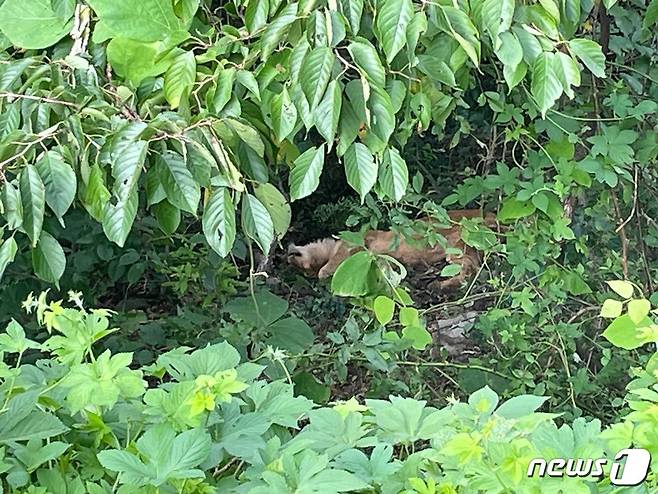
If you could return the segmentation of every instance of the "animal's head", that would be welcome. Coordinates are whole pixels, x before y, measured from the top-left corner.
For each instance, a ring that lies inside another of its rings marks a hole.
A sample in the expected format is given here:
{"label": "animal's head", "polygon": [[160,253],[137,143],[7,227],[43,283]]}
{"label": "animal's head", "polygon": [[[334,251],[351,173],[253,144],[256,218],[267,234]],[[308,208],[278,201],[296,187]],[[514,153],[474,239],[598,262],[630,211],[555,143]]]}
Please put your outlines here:
{"label": "animal's head", "polygon": [[315,268],[315,263],[310,251],[306,246],[297,246],[294,244],[289,244],[287,252],[287,257],[288,263],[305,272],[308,274],[314,274],[318,271]]}

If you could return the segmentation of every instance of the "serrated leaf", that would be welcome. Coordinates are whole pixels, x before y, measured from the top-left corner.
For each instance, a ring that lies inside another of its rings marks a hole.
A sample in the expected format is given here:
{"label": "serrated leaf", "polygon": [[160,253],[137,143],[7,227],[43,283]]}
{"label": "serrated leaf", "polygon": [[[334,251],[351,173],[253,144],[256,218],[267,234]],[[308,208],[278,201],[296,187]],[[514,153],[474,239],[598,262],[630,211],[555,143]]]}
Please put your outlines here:
{"label": "serrated leaf", "polygon": [[164,76],[164,93],[168,103],[172,108],[176,108],[180,105],[181,99],[188,97],[193,86],[196,76],[196,60],[192,51],[186,51],[176,57]]}
{"label": "serrated leaf", "polygon": [[206,205],[202,220],[203,231],[210,247],[222,257],[226,256],[230,253],[234,243],[236,234],[236,227],[235,208],[228,188],[223,187],[214,191]]}
{"label": "serrated leaf", "polygon": [[342,92],[339,83],[335,80],[330,82],[323,98],[318,105],[315,111],[315,115],[314,119],[315,125],[318,131],[324,138],[328,145],[330,151],[338,128],[342,103]]}
{"label": "serrated leaf", "polygon": [[64,272],[66,265],[66,259],[62,248],[58,241],[47,232],[43,230],[36,246],[32,251],[32,262],[35,274],[41,279],[45,281],[57,284]]}
{"label": "serrated leaf", "polygon": [[287,5],[277,16],[268,23],[261,38],[261,56],[263,60],[267,59],[274,49],[279,43],[290,26],[297,18],[298,3],[296,2]]}
{"label": "serrated leaf", "polygon": [[316,190],[318,186],[324,163],[325,147],[323,145],[317,148],[311,148],[304,152],[294,161],[292,170],[289,175],[289,184],[291,200],[294,201],[306,197]]}
{"label": "serrated leaf", "polygon": [[606,282],[610,288],[624,299],[628,299],[632,297],[634,292],[634,288],[631,282],[620,280],[612,280]]}
{"label": "serrated leaf", "polygon": [[562,85],[557,76],[554,69],[554,54],[545,52],[537,57],[533,66],[531,92],[536,101],[543,117],[562,94]]}
{"label": "serrated leaf", "polygon": [[573,39],[568,42],[569,49],[596,77],[605,78],[605,57],[602,52],[601,46],[589,39]]}
{"label": "serrated leaf", "polygon": [[348,149],[343,157],[347,180],[350,186],[359,193],[362,203],[365,201],[365,197],[375,184],[377,179],[377,165],[372,154],[366,146],[361,143],[353,143]]}
{"label": "serrated leaf", "polygon": [[269,183],[255,185],[254,194],[263,204],[271,216],[276,237],[279,240],[286,234],[290,225],[292,215],[290,206],[281,192],[273,185]]}
{"label": "serrated leaf", "polygon": [[74,199],[77,188],[77,181],[75,173],[72,168],[65,162],[60,154],[54,151],[48,151],[35,165],[44,185],[46,202],[55,215],[61,219],[70,207]]}
{"label": "serrated leaf", "polygon": [[307,53],[302,64],[299,77],[302,90],[309,104],[312,112],[314,110],[322,98],[324,94],[332,72],[335,60],[335,57],[331,49],[327,47],[318,47]]}
{"label": "serrated leaf", "polygon": [[263,204],[254,196],[247,193],[244,197],[242,204],[242,225],[244,233],[258,244],[263,253],[268,253],[274,238],[274,227],[271,216]]}
{"label": "serrated leaf", "polygon": [[385,70],[382,64],[377,51],[370,42],[362,38],[358,38],[349,45],[348,49],[356,65],[371,84],[384,88],[386,81],[386,75]]}
{"label": "serrated leaf", "polygon": [[8,265],[13,262],[18,251],[18,246],[13,236],[3,241],[0,247],[0,282]]}
{"label": "serrated leaf", "polygon": [[389,148],[384,155],[379,175],[379,180],[383,192],[391,199],[395,201],[400,201],[405,194],[408,184],[408,169],[405,161],[400,155],[397,149],[393,148]]}
{"label": "serrated leaf", "polygon": [[181,156],[171,151],[166,151],[159,160],[160,179],[167,196],[167,200],[173,205],[196,216],[197,210],[201,195],[200,188],[194,179]]}
{"label": "serrated leaf", "polygon": [[19,188],[23,213],[23,221],[22,225],[31,241],[32,248],[36,246],[41,233],[44,219],[45,207],[45,188],[40,176],[36,169],[33,165],[27,165],[21,172],[19,182]]}
{"label": "serrated leaf", "polygon": [[411,0],[382,0],[379,4],[376,19],[376,34],[386,55],[386,60],[390,64],[398,53],[406,45],[406,31],[409,23],[414,13]]}
{"label": "serrated leaf", "polygon": [[289,136],[294,129],[297,121],[297,110],[290,98],[287,88],[284,86],[283,90],[272,98],[270,104],[270,110],[273,130],[278,141],[281,142]]}

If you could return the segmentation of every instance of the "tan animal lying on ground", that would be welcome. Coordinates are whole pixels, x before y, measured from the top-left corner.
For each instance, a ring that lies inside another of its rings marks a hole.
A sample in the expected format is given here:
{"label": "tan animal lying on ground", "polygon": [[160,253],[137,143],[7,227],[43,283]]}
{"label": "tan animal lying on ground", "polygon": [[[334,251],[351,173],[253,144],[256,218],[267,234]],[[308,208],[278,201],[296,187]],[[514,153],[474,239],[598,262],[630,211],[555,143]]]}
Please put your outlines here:
{"label": "tan animal lying on ground", "polygon": [[[365,248],[376,254],[387,254],[399,261],[407,268],[418,269],[425,269],[442,262],[446,262],[462,265],[461,271],[457,276],[438,282],[439,288],[450,288],[459,286],[464,280],[476,272],[480,264],[479,252],[465,244],[461,238],[459,225],[454,225],[448,228],[438,230],[446,239],[448,247],[460,249],[463,254],[457,257],[446,253],[443,247],[437,244],[433,247],[423,247],[411,245],[402,238],[396,243],[396,234],[391,231],[372,230],[365,234]],[[350,246],[341,240],[327,238],[303,246],[289,245],[288,250],[288,262],[302,270],[307,274],[322,279],[331,276],[345,259],[363,248],[356,246]],[[451,220],[457,222],[464,218],[482,218],[481,209],[447,211]],[[484,218],[486,225],[492,227],[497,225],[495,215],[488,213]]]}

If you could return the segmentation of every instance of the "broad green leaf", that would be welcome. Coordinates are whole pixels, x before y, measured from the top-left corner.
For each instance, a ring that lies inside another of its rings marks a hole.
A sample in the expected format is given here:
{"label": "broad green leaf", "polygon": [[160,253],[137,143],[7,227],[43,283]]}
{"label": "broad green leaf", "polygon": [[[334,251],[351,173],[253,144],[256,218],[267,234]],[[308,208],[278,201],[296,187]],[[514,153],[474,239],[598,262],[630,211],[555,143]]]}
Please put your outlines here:
{"label": "broad green leaf", "polygon": [[375,299],[373,308],[376,317],[378,321],[381,325],[385,325],[389,323],[392,319],[394,314],[395,304],[393,300],[389,297],[380,295]]}
{"label": "broad green leaf", "polygon": [[596,77],[605,78],[605,56],[603,55],[601,47],[595,42],[589,39],[571,39],[568,44],[570,50]]}
{"label": "broad green leaf", "polygon": [[294,129],[297,121],[297,110],[290,98],[287,88],[284,86],[283,90],[272,98],[270,104],[270,110],[273,130],[278,141],[281,142],[289,136]]}
{"label": "broad green leaf", "polygon": [[33,165],[28,165],[21,171],[19,185],[20,194],[23,213],[23,221],[22,225],[31,241],[32,248],[36,246],[41,233],[44,219],[45,207],[45,188],[40,176],[36,169]]}
{"label": "broad green leaf", "polygon": [[376,34],[386,55],[386,60],[390,64],[398,53],[406,45],[406,33],[407,27],[414,13],[411,0],[383,0],[378,3],[378,9],[376,17]]}
{"label": "broad green leaf", "polygon": [[347,150],[343,158],[347,180],[350,186],[359,193],[362,204],[366,198],[365,197],[377,181],[377,165],[374,160],[373,156],[365,145],[360,143],[354,143]]}
{"label": "broad green leaf", "polygon": [[290,316],[276,321],[267,328],[271,335],[266,341],[275,348],[279,348],[295,354],[301,353],[309,349],[312,345],[314,340],[314,336],[312,328],[304,321],[294,316]]}
{"label": "broad green leaf", "polygon": [[0,195],[2,202],[0,209],[4,209],[3,213],[9,229],[14,230],[20,227],[23,221],[23,212],[19,188],[18,190],[12,183],[7,181],[3,186]]}
{"label": "broad green leaf", "polygon": [[405,326],[402,331],[402,337],[411,340],[413,348],[420,350],[424,350],[428,345],[432,343],[432,337],[430,333],[424,327],[411,325],[412,326]]}
{"label": "broad green leaf", "polygon": [[501,42],[499,35],[509,30],[511,26],[515,7],[515,0],[483,0],[481,14],[484,25],[490,36],[495,50],[499,49]]}
{"label": "broad green leaf", "polygon": [[268,23],[261,38],[261,56],[263,60],[267,59],[274,49],[279,43],[290,26],[297,18],[298,3],[296,2],[287,5],[274,19]]}
{"label": "broad green leaf", "polygon": [[531,33],[519,26],[513,26],[512,30],[521,44],[523,51],[523,56],[524,60],[529,66],[533,65],[535,61],[543,51],[542,45],[535,35]]}
{"label": "broad green leaf", "polygon": [[555,72],[554,67],[554,54],[545,52],[537,57],[533,66],[531,92],[536,102],[543,117],[562,94],[562,85]]}
{"label": "broad green leaf", "polygon": [[167,235],[172,235],[179,227],[181,219],[181,214],[179,209],[166,200],[164,200],[152,206],[153,212],[158,222],[160,229]]}
{"label": "broad green leaf", "polygon": [[[396,122],[391,99],[389,94],[385,89],[372,86],[368,106],[370,108],[372,117],[371,122],[371,128],[376,137],[385,145],[394,131]],[[377,152],[381,150],[371,147],[368,142],[370,148]]]}
{"label": "broad green leaf", "polygon": [[561,83],[564,91],[570,99],[574,97],[574,92],[570,86],[579,87],[581,82],[580,72],[576,62],[572,57],[567,54],[557,51],[554,58],[554,68],[557,78]]}
{"label": "broad green leaf", "polygon": [[257,100],[260,100],[260,91],[258,83],[253,73],[247,70],[239,70],[236,75],[236,81],[246,88],[255,96]]}
{"label": "broad green leaf", "polygon": [[455,77],[452,71],[446,62],[443,61],[434,56],[428,55],[418,55],[418,68],[420,70],[431,78],[448,86],[454,87],[456,84]]}
{"label": "broad green leaf", "polygon": [[274,227],[272,219],[269,213],[263,204],[254,196],[247,193],[244,197],[242,204],[242,227],[245,234],[257,243],[263,253],[267,254],[274,238]]}
{"label": "broad green leaf", "polygon": [[471,20],[466,13],[458,8],[451,6],[440,6],[438,9],[438,16],[439,26],[456,40],[474,64],[478,65],[480,57],[480,44],[477,31]]}
{"label": "broad green leaf", "polygon": [[103,218],[105,207],[111,198],[111,194],[106,186],[103,169],[99,165],[95,164],[91,168],[88,181],[83,190],[81,200],[85,208],[88,212],[96,221],[101,222]]}
{"label": "broad green leaf", "polygon": [[160,179],[167,196],[168,201],[173,205],[196,216],[197,210],[201,195],[200,188],[194,179],[181,156],[171,151],[167,151],[160,157],[159,162]]}
{"label": "broad green leaf", "polygon": [[651,0],[649,4],[646,9],[643,21],[643,28],[649,28],[658,22],[658,0]]}
{"label": "broad green leaf", "polygon": [[40,49],[48,47],[54,44],[70,32],[73,24],[74,5],[69,2],[63,12],[59,13],[55,12],[50,0],[6,0],[0,6],[0,30],[11,42],[14,46],[25,49]]}
{"label": "broad green leaf", "polygon": [[125,126],[114,138],[110,151],[112,166],[112,175],[114,182],[112,189],[113,193],[118,197],[122,199],[136,191],[138,182],[141,175],[148,150],[148,145],[147,141],[137,140],[147,125],[140,122]]}
{"label": "broad green leaf", "polygon": [[220,256],[225,257],[230,253],[234,243],[236,234],[236,227],[235,208],[228,188],[223,187],[214,191],[206,205],[202,220],[202,225],[204,234],[211,248],[217,252]]}
{"label": "broad green leaf", "polygon": [[113,196],[105,205],[102,221],[103,229],[108,239],[115,243],[120,247],[123,247],[136,217],[139,199],[137,192],[133,190],[126,195],[120,198]]}
{"label": "broad green leaf", "polygon": [[651,309],[651,304],[648,300],[644,299],[634,299],[629,301],[627,306],[628,314],[630,318],[634,323],[638,324],[648,316]]}
{"label": "broad green leaf", "polygon": [[606,299],[602,305],[600,313],[601,317],[614,319],[620,316],[622,312],[623,308],[623,303],[617,300],[611,299]]}
{"label": "broad green leaf", "polygon": [[342,103],[342,93],[341,88],[338,82],[334,80],[330,82],[323,98],[318,105],[315,111],[315,115],[314,119],[315,125],[318,131],[324,138],[328,145],[329,151],[332,148],[338,127]]}
{"label": "broad green leaf", "polygon": [[290,206],[281,192],[276,187],[269,183],[257,184],[254,188],[254,194],[262,203],[268,211],[272,219],[275,234],[276,238],[280,240],[287,232],[290,225],[292,215]]}
{"label": "broad green leaf", "polygon": [[407,36],[407,50],[409,61],[414,59],[420,36],[428,30],[428,24],[427,17],[424,11],[419,11],[414,14],[407,27],[406,38]]}
{"label": "broad green leaf", "polygon": [[523,394],[516,396],[504,402],[495,410],[495,414],[506,419],[517,419],[532,414],[544,404],[548,399],[548,397]]}
{"label": "broad green leaf", "polygon": [[386,74],[378,53],[369,41],[362,38],[358,38],[349,45],[348,49],[357,67],[361,70],[368,81],[372,84],[379,87],[384,87],[386,83]]}
{"label": "broad green leaf", "polygon": [[627,281],[621,280],[612,280],[606,282],[611,289],[620,296],[625,299],[629,299],[633,296],[634,290],[633,284]]}
{"label": "broad green leaf", "polygon": [[339,0],[339,7],[348,22],[352,35],[356,36],[359,31],[363,12],[364,0]]}
{"label": "broad green leaf", "polygon": [[405,161],[400,155],[396,148],[388,148],[384,155],[379,175],[379,181],[383,192],[391,199],[395,201],[400,201],[405,194],[408,184],[408,169]]}
{"label": "broad green leaf", "polygon": [[250,0],[245,11],[245,24],[249,33],[252,34],[259,30],[266,25],[269,11],[269,0]]}
{"label": "broad green leaf", "polygon": [[45,281],[57,284],[59,280],[64,272],[66,265],[66,259],[62,248],[58,241],[46,231],[42,231],[36,247],[32,251],[32,262],[35,274],[41,279]]}
{"label": "broad green leaf", "polygon": [[651,332],[646,332],[639,328],[647,328],[651,326],[652,322],[648,317],[638,323],[633,322],[629,315],[621,315],[610,324],[603,333],[603,336],[615,346],[628,350],[632,350],[640,347],[647,343],[654,341]]}
{"label": "broad green leaf", "polygon": [[14,238],[15,237],[10,237],[0,244],[0,282],[8,265],[13,262],[18,251],[18,246]]}
{"label": "broad green leaf", "polygon": [[371,289],[370,283],[371,275],[371,267],[373,270],[373,258],[371,254],[365,251],[361,251],[349,257],[339,265],[333,276],[331,283],[331,290],[334,295],[347,297],[352,296],[362,296],[367,294]]}
{"label": "broad green leaf", "polygon": [[513,70],[520,64],[523,59],[523,49],[518,39],[514,33],[510,31],[501,33],[499,36],[501,44],[496,50],[496,54],[500,61],[511,70]]}
{"label": "broad green leaf", "polygon": [[165,74],[164,83],[164,91],[167,101],[172,108],[176,108],[180,105],[181,99],[188,97],[195,81],[196,73],[196,60],[192,51],[188,51],[177,56]]}
{"label": "broad green leaf", "polygon": [[325,148],[323,144],[317,148],[311,148],[304,152],[294,161],[292,170],[289,175],[289,184],[291,200],[294,201],[306,197],[316,190],[318,186],[324,163]]}
{"label": "broad green leaf", "polygon": [[447,264],[447,265],[443,267],[439,275],[442,277],[451,278],[457,275],[461,272],[461,265],[459,264]]}
{"label": "broad green leaf", "polygon": [[236,69],[233,67],[225,67],[219,71],[217,83],[213,100],[213,109],[214,113],[220,113],[230,100],[233,93],[233,86],[236,75]]}
{"label": "broad green leaf", "polygon": [[521,62],[513,69],[508,65],[503,66],[503,74],[506,82],[510,91],[520,83],[525,77],[527,73],[528,66],[525,62]]}
{"label": "broad green leaf", "polygon": [[77,186],[77,181],[75,173],[70,165],[68,165],[60,154],[54,151],[49,151],[35,164],[36,168],[41,178],[45,188],[45,199],[47,204],[57,217],[61,219],[70,207],[75,197]]}
{"label": "broad green leaf", "polygon": [[312,111],[314,110],[324,95],[326,88],[331,76],[335,60],[335,57],[331,49],[327,47],[318,47],[308,52],[305,57],[300,70],[300,84]]}
{"label": "broad green leaf", "polygon": [[172,50],[170,45],[161,41],[145,42],[124,38],[114,38],[109,43],[106,50],[108,59],[114,71],[137,87],[144,79],[162,74],[170,67],[176,57],[183,50]]}
{"label": "broad green leaf", "polygon": [[500,211],[498,214],[498,219],[502,222],[507,222],[511,220],[514,220],[528,216],[532,214],[536,211],[536,207],[529,201],[520,201],[515,198],[508,198],[503,203]]}

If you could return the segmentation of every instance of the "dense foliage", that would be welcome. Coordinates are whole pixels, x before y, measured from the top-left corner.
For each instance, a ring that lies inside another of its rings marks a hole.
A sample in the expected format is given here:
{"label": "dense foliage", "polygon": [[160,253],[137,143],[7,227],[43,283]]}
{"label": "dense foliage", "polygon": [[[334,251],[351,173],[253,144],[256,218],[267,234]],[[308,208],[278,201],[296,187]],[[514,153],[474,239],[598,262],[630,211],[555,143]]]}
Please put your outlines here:
{"label": "dense foliage", "polygon": [[[604,478],[527,479],[526,466],[532,457],[608,457],[631,444],[655,451],[656,358],[645,347],[658,340],[651,307],[657,305],[658,233],[656,21],[658,0],[299,0],[0,0],[0,327],[8,326],[0,343],[0,490],[49,494],[120,492],[419,492],[620,492]],[[426,275],[409,272],[392,258],[360,251],[342,264],[329,284],[311,282],[286,269],[277,248],[289,240],[303,242],[338,233],[349,243],[361,245],[367,228],[386,228],[430,246],[444,242],[439,226],[451,225],[445,210],[464,207],[495,211],[501,228],[488,228],[475,219],[461,222],[463,242],[483,253],[480,271],[459,292],[427,292],[428,279],[455,277],[461,266],[449,262]],[[46,300],[46,291],[70,296],[74,309]],[[646,484],[628,492],[649,492],[658,487],[653,472]],[[86,306],[111,307],[117,330],[110,330],[110,310],[86,310]]]}

